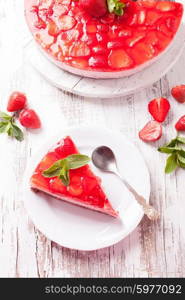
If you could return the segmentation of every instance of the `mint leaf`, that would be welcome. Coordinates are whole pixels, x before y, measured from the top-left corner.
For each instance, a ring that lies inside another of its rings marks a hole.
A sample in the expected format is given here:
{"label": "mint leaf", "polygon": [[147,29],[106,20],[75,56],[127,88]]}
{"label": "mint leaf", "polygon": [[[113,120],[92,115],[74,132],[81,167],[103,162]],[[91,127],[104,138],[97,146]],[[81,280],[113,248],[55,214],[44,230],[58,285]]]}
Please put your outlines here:
{"label": "mint leaf", "polygon": [[177,167],[177,155],[176,153],[172,153],[168,158],[166,163],[165,172],[167,174],[172,173]]}
{"label": "mint leaf", "polygon": [[74,155],[70,155],[66,158],[69,164],[69,169],[77,169],[89,163],[90,162],[90,158],[88,156],[80,154],[72,154]]}
{"label": "mint leaf", "polygon": [[176,146],[177,147],[169,147],[165,146],[167,147],[164,146],[159,148],[158,147],[158,151],[162,153],[170,154],[176,151],[178,151],[182,149]]}
{"label": "mint leaf", "polygon": [[61,171],[62,165],[62,160],[57,160],[59,161],[56,161],[53,165],[43,172],[43,176],[46,177],[50,178],[59,176]]}
{"label": "mint leaf", "polygon": [[24,138],[23,132],[22,131],[19,127],[14,124],[12,124],[12,127],[11,136],[15,138],[19,141],[22,141]]}
{"label": "mint leaf", "polygon": [[14,120],[15,116],[13,114],[12,116],[0,111],[0,133],[7,133],[9,137],[11,137],[17,139],[18,141],[22,141],[24,139],[22,130],[16,125]]}
{"label": "mint leaf", "polygon": [[0,119],[2,119],[4,121],[10,121],[12,118],[13,117],[5,113],[0,111]]}
{"label": "mint leaf", "polygon": [[6,132],[6,127],[7,129],[8,122],[0,122],[0,133],[2,133]]}
{"label": "mint leaf", "polygon": [[185,144],[185,138],[183,137],[178,136],[176,139],[176,141],[180,143]]}
{"label": "mint leaf", "polygon": [[124,3],[119,0],[107,0],[108,9],[110,13],[113,13],[119,16],[122,16],[124,13],[125,3]]}
{"label": "mint leaf", "polygon": [[77,169],[89,163],[90,159],[88,156],[80,154],[72,154],[63,159],[56,161],[51,167],[46,170],[43,171],[42,175],[49,178],[56,177],[60,178],[64,185],[67,186],[70,184],[70,180],[69,171],[71,169]]}
{"label": "mint leaf", "polygon": [[175,147],[178,143],[177,138],[173,139],[169,142],[169,143],[164,146],[165,147]]}
{"label": "mint leaf", "polygon": [[67,160],[64,160],[65,162],[63,166],[63,167],[60,172],[59,177],[62,181],[65,186],[68,186],[70,182],[69,173],[69,166]]}

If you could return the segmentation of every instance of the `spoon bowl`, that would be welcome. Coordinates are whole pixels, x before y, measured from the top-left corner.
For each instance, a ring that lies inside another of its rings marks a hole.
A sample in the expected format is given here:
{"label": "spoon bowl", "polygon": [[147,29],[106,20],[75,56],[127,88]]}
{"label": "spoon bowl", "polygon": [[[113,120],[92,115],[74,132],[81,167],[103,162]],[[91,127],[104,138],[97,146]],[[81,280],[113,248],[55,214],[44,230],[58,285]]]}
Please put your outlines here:
{"label": "spoon bowl", "polygon": [[143,196],[138,194],[137,192],[127,181],[119,172],[117,166],[116,158],[113,151],[109,147],[105,146],[100,146],[95,149],[92,154],[92,161],[95,166],[101,170],[105,172],[109,172],[115,174],[124,184],[127,188],[133,195],[140,206],[142,207],[143,211],[147,216],[150,220],[155,220],[159,218],[159,213],[152,206],[148,204],[146,200]]}

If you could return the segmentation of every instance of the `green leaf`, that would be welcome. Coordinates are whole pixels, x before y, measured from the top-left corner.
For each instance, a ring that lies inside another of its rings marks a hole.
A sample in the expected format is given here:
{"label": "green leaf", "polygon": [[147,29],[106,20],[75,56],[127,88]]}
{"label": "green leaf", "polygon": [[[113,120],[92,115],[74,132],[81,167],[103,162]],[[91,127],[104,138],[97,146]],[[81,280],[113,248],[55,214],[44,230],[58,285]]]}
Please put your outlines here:
{"label": "green leaf", "polygon": [[0,133],[2,133],[6,132],[6,127],[7,129],[8,122],[0,122]]}
{"label": "green leaf", "polygon": [[12,124],[12,132],[11,136],[15,138],[19,141],[22,141],[24,138],[23,132],[22,131],[19,127],[14,124]]}
{"label": "green leaf", "polygon": [[178,136],[177,139],[176,137],[177,142],[184,144],[185,144],[185,138],[183,137]]}
{"label": "green leaf", "polygon": [[49,177],[47,178],[55,177],[59,177],[65,186],[68,186],[70,183],[69,170],[72,169],[76,169],[81,167],[87,164],[90,160],[90,159],[88,156],[80,154],[72,154],[74,155],[70,155],[64,159],[59,160],[57,161],[49,168],[42,173],[44,177]]}
{"label": "green leaf", "polygon": [[183,164],[185,165],[185,151],[179,151],[177,154],[178,161]]}
{"label": "green leaf", "polygon": [[168,158],[166,163],[165,172],[167,174],[168,174],[174,171],[177,167],[177,155],[176,153],[172,153]]}
{"label": "green leaf", "polygon": [[172,139],[169,143],[164,146],[165,147],[175,147],[177,144],[178,143],[176,138],[174,139]]}
{"label": "green leaf", "polygon": [[72,154],[74,155],[70,155],[66,158],[69,164],[69,169],[76,169],[81,167],[89,163],[90,159],[88,156],[80,154]]}
{"label": "green leaf", "polygon": [[60,175],[61,169],[63,165],[62,160],[57,160],[59,161],[56,161],[53,165],[43,172],[43,176],[46,177],[50,178],[52,177],[56,177]]}
{"label": "green leaf", "polygon": [[181,168],[185,168],[185,164],[182,163],[178,158],[177,156],[177,165]]}
{"label": "green leaf", "polygon": [[162,153],[170,154],[176,151],[178,151],[182,149],[176,146],[177,147],[170,147],[164,146],[159,148],[158,147],[158,151]]}
{"label": "green leaf", "polygon": [[117,15],[122,16],[124,13],[125,3],[124,3],[119,0],[107,0],[108,9],[110,13],[113,13]]}
{"label": "green leaf", "polygon": [[0,111],[0,119],[4,120],[5,121],[10,121],[12,118],[13,117],[5,113]]}
{"label": "green leaf", "polygon": [[65,186],[68,186],[70,183],[69,172],[69,168],[68,163],[66,160],[63,167],[61,170],[61,173],[60,171],[59,177],[62,181]]}

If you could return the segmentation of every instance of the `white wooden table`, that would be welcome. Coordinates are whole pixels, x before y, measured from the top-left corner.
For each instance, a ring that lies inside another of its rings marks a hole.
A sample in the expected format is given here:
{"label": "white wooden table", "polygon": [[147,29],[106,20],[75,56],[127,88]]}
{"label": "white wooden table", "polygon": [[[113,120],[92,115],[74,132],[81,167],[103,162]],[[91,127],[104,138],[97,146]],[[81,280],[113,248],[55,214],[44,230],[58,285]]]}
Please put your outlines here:
{"label": "white wooden table", "polygon": [[[12,141],[4,135],[0,135],[0,277],[7,277],[138,277],[181,277],[185,276],[185,183],[185,171],[179,170],[173,175],[165,176],[163,170],[166,156],[157,152],[156,148],[176,135],[173,126],[179,116],[185,113],[185,105],[178,105],[170,96],[170,87],[180,83],[185,83],[185,53],[171,71],[162,79],[145,90],[130,96],[117,99],[86,99],[63,92],[53,87],[41,77],[29,64],[26,60],[25,50],[30,38],[23,16],[23,0],[0,0],[0,109],[5,110],[9,94],[14,90],[24,91],[28,97],[30,105],[38,112],[42,120],[43,128],[39,133],[25,131],[25,138],[23,142]],[[46,138],[58,129],[64,126],[80,125],[81,124],[93,124],[119,130],[130,138],[140,149],[149,167],[151,178],[151,203],[161,212],[161,218],[155,225],[144,218],[136,230],[124,240],[112,247],[92,252],[81,252],[64,248],[50,241],[35,228],[23,206],[21,185],[25,168],[28,160],[34,151],[36,151]],[[147,111],[147,102],[151,99],[162,95],[170,98],[172,109],[167,120],[164,125],[164,134],[162,139],[151,146],[143,143],[138,138],[138,130],[151,118]]]}

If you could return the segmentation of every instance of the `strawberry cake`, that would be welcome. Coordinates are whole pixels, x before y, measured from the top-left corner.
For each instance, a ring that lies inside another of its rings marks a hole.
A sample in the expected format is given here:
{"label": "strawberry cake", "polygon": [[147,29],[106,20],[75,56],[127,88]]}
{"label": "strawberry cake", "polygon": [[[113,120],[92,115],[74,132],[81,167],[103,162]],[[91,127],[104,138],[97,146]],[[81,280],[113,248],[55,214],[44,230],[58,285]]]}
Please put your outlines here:
{"label": "strawberry cake", "polygon": [[115,78],[133,74],[138,71],[149,65],[164,54],[179,31],[182,22],[183,10],[183,4],[169,1],[143,0],[134,1],[130,0],[25,0],[25,12],[28,25],[37,43],[50,60],[63,69],[78,75],[96,78]]}
{"label": "strawberry cake", "polygon": [[[31,187],[35,190],[41,191],[59,199],[87,208],[107,214],[117,218],[118,214],[114,209],[110,203],[103,190],[101,186],[101,182],[100,178],[95,175],[91,170],[88,164],[86,164],[81,167],[74,169],[69,169],[69,175],[68,182],[62,181],[60,176],[55,176],[57,175],[54,171],[54,166],[56,166],[56,163],[63,161],[67,158],[67,159],[75,154],[79,154],[78,150],[75,145],[71,138],[67,136],[55,145],[43,158],[36,168],[32,176],[30,181]],[[62,174],[64,174],[64,169],[62,169]],[[50,173],[47,173],[49,169]]]}

